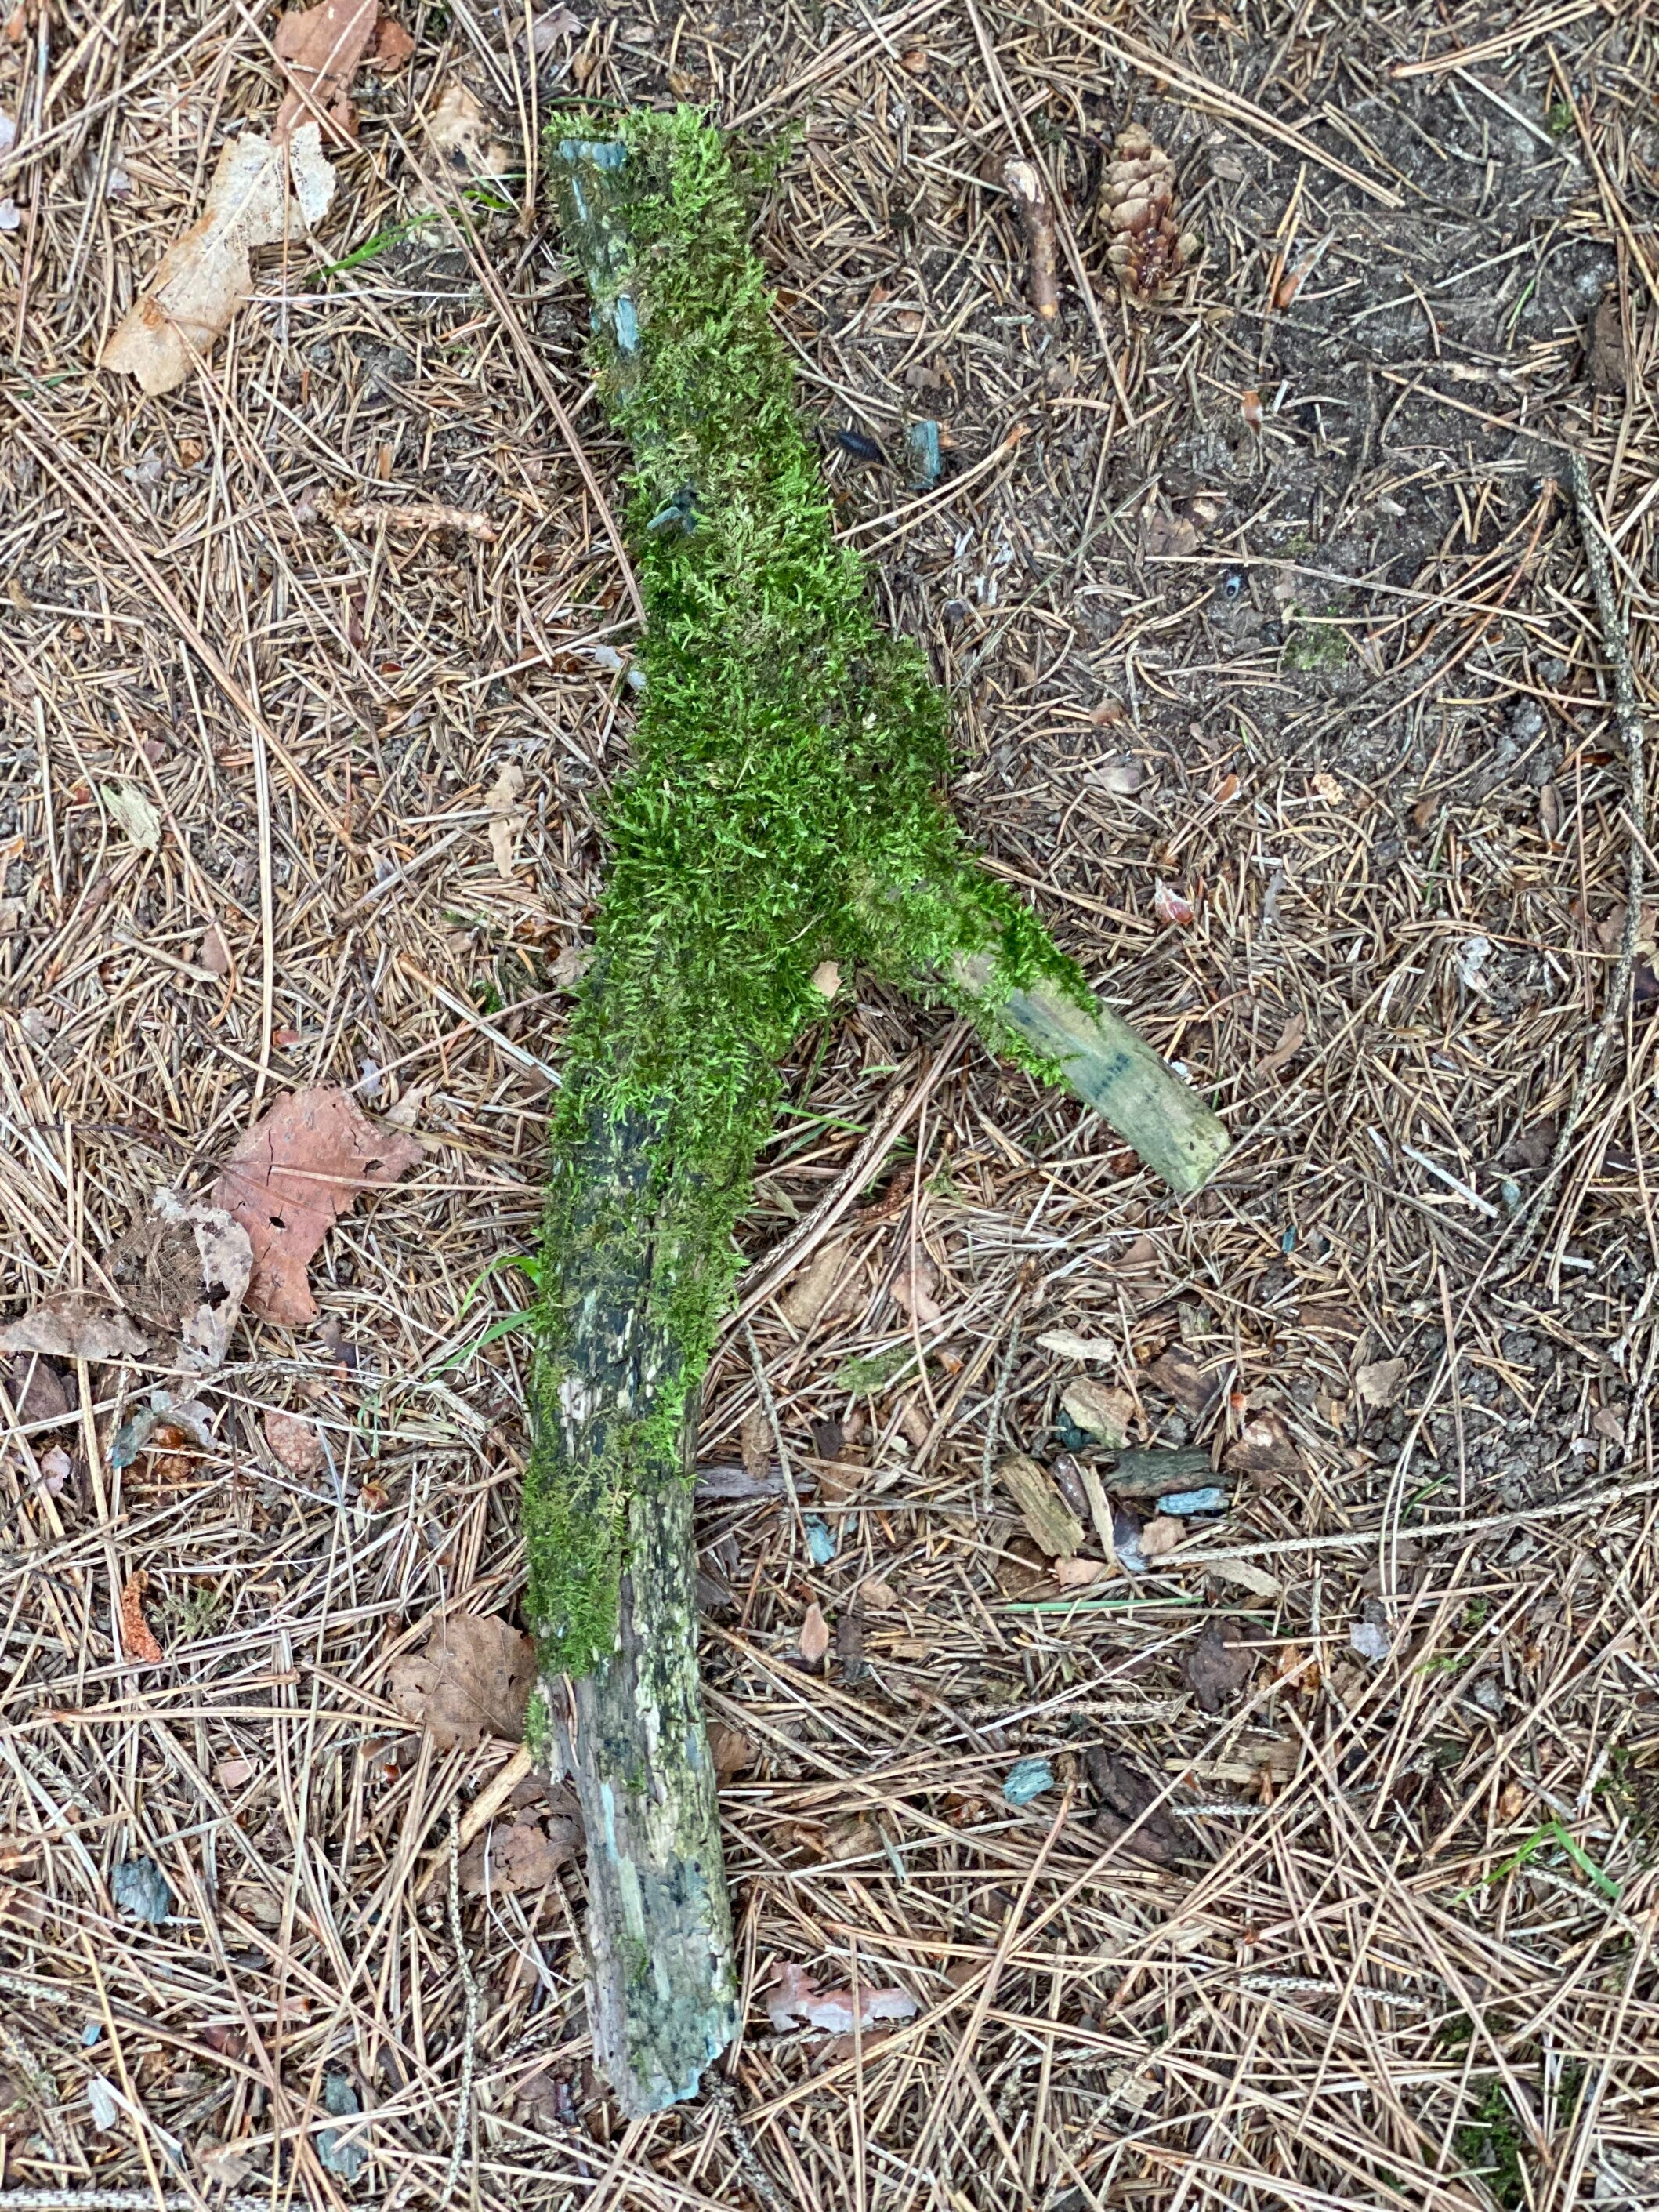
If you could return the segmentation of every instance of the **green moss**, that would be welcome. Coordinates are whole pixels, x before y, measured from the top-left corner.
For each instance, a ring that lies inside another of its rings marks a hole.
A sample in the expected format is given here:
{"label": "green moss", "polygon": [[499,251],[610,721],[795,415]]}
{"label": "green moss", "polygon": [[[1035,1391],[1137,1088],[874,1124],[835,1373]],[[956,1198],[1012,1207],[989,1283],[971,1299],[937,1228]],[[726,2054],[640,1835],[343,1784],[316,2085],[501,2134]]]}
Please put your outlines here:
{"label": "green moss", "polygon": [[1334,623],[1314,617],[1295,621],[1286,633],[1283,653],[1287,665],[1304,672],[1341,667],[1350,656],[1346,633]]}
{"label": "green moss", "polygon": [[[581,1672],[611,1649],[629,1499],[683,1473],[681,1443],[737,1265],[731,1231],[750,1200],[753,1164],[777,1103],[776,1061],[824,1006],[811,976],[825,958],[967,1004],[1000,1045],[994,1010],[1012,988],[1047,979],[1088,1005],[1083,980],[1029,912],[974,865],[940,795],[949,762],[947,707],[916,648],[879,629],[858,556],[836,542],[830,496],[797,415],[789,363],[771,327],[764,276],[748,241],[753,213],[720,135],[684,112],[631,114],[620,126],[624,153],[555,137],[548,168],[561,182],[563,222],[594,292],[594,364],[607,410],[633,449],[625,526],[647,613],[634,764],[609,806],[610,870],[594,952],[575,1012],[553,1142],[535,1448],[526,1491],[531,1613],[556,1663]],[[589,1340],[598,1316],[623,1346],[596,1413]],[[988,952],[990,981],[973,995],[951,979],[953,957]]]}
{"label": "green moss", "polygon": [[1512,2106],[1501,2081],[1494,2077],[1487,2086],[1473,2121],[1457,2129],[1454,2139],[1455,2150],[1465,2168],[1480,2175],[1494,2200],[1506,2212],[1516,2212],[1528,2203],[1528,2196],[1523,2160],[1525,2141]]}

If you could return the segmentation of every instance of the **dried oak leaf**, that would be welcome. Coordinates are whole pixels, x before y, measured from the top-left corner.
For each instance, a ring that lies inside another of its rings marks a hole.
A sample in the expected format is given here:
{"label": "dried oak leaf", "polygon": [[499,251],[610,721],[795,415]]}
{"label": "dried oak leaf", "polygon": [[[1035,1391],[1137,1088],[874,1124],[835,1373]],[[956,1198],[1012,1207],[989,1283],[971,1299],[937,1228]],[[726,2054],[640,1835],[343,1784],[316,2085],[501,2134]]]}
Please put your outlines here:
{"label": "dried oak leaf", "polygon": [[568,1819],[556,1819],[545,1826],[535,1820],[496,1824],[475,1839],[459,1856],[459,1875],[463,1893],[477,1897],[489,1889],[496,1893],[516,1893],[544,1888],[562,1867],[575,1858],[582,1836],[578,1823]]}
{"label": "dried oak leaf", "polygon": [[144,1601],[149,1582],[148,1574],[140,1570],[131,1576],[121,1591],[119,1604],[121,1639],[125,1655],[131,1662],[147,1665],[162,1664],[165,1655],[144,1614]]}
{"label": "dried oak leaf", "polygon": [[1260,1656],[1237,1626],[1210,1623],[1201,1638],[1183,1656],[1182,1672],[1202,1711],[1207,1714],[1218,1713],[1237,1690],[1251,1679]]}
{"label": "dried oak leaf", "polygon": [[213,1200],[246,1228],[252,1244],[252,1270],[246,1300],[249,1311],[266,1321],[294,1327],[313,1319],[319,1310],[307,1282],[306,1266],[337,1216],[349,1210],[362,1190],[389,1186],[421,1157],[420,1145],[405,1135],[376,1129],[349,1096],[336,1086],[323,1085],[280,1095],[264,1119],[241,1139],[220,1173]]}
{"label": "dried oak leaf", "polygon": [[1239,1437],[1224,1453],[1223,1468],[1228,1473],[1295,1473],[1302,1470],[1301,1456],[1283,1417],[1271,1410],[1250,1415]]}
{"label": "dried oak leaf", "polygon": [[[292,137],[244,132],[224,146],[201,216],[167,252],[143,293],[102,349],[99,367],[133,375],[149,396],[161,394],[182,383],[252,294],[251,251],[275,243],[319,222],[334,196],[335,173],[320,151],[320,131],[315,121],[301,125]],[[367,0],[371,21],[374,0]]]}
{"label": "dried oak leaf", "polygon": [[1172,161],[1142,127],[1132,125],[1120,133],[1103,182],[1102,194],[1111,239],[1107,256],[1127,296],[1139,302],[1158,299],[1200,251],[1196,235],[1181,231],[1175,214],[1175,168]]}
{"label": "dried oak leaf", "polygon": [[0,1330],[0,1352],[16,1353],[33,1352],[59,1358],[105,1361],[124,1360],[144,1356],[149,1343],[128,1317],[97,1295],[73,1290],[51,1293],[20,1318]]}
{"label": "dried oak leaf", "polygon": [[428,1731],[439,1752],[476,1747],[487,1734],[512,1741],[522,1739],[528,1701],[537,1675],[533,1640],[499,1617],[457,1614],[435,1625],[422,1652],[394,1659],[387,1673],[391,1700],[408,1720]]}
{"label": "dried oak leaf", "polygon": [[220,1206],[186,1202],[174,1191],[162,1187],[153,1193],[150,1211],[114,1248],[108,1261],[111,1276],[130,1315],[144,1328],[161,1338],[177,1340],[180,1364],[204,1373],[222,1365],[250,1281],[253,1249],[247,1231]]}
{"label": "dried oak leaf", "polygon": [[304,128],[308,118],[314,128],[325,119],[337,143],[348,143],[355,137],[356,121],[349,97],[350,83],[375,32],[380,0],[322,0],[322,4],[302,12],[286,14],[278,22],[273,45],[291,87],[280,106],[271,136],[279,145]]}

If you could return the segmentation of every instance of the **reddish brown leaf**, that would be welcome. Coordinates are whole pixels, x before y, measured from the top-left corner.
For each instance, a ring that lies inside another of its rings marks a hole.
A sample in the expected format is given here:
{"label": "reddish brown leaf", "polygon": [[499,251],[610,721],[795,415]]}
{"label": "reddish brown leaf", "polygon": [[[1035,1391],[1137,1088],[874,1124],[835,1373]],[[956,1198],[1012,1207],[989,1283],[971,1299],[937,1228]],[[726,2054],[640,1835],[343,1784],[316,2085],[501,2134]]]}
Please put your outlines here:
{"label": "reddish brown leaf", "polygon": [[370,58],[372,65],[388,73],[400,67],[413,55],[416,42],[408,30],[392,18],[382,15],[378,23]]}
{"label": "reddish brown leaf", "polygon": [[142,1570],[130,1576],[120,1595],[119,1616],[122,1645],[126,1658],[132,1662],[147,1665],[162,1664],[166,1655],[146,1620],[143,1604],[149,1578]]}
{"label": "reddish brown leaf", "polygon": [[321,1437],[313,1422],[273,1408],[265,1412],[263,1423],[266,1441],[278,1462],[295,1475],[307,1476],[320,1471],[325,1457]]}
{"label": "reddish brown leaf", "polygon": [[272,133],[272,142],[280,146],[307,118],[325,119],[340,142],[355,137],[355,118],[349,95],[351,82],[375,28],[380,0],[321,0],[321,4],[303,12],[283,15],[275,32],[275,49],[291,88],[280,106]]}
{"label": "reddish brown leaf", "polygon": [[801,1656],[811,1664],[816,1665],[823,1660],[830,1647],[830,1632],[821,1607],[814,1601],[809,1605],[799,1632],[799,1647]]}
{"label": "reddish brown leaf", "polygon": [[311,1320],[319,1313],[307,1279],[307,1264],[337,1217],[350,1209],[361,1191],[394,1183],[420,1157],[420,1146],[406,1135],[377,1129],[343,1090],[326,1085],[280,1095],[266,1116],[242,1139],[221,1172],[213,1200],[244,1226],[252,1243],[254,1266],[245,1304],[258,1318],[293,1327]]}

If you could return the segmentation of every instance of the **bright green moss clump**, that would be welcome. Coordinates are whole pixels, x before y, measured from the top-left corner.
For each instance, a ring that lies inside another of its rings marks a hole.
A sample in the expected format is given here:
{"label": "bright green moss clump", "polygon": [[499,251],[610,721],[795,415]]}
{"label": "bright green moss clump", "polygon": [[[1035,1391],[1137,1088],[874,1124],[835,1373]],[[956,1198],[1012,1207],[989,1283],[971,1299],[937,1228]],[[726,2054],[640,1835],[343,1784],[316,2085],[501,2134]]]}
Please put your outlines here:
{"label": "bright green moss clump", "polygon": [[720,135],[687,112],[632,115],[620,130],[625,157],[589,143],[549,167],[562,176],[566,235],[593,289],[601,388],[635,454],[626,525],[647,611],[635,765],[610,805],[610,878],[554,1126],[535,1449],[526,1492],[531,1609],[550,1662],[580,1673],[611,1650],[629,1498],[682,1476],[682,1437],[732,1282],[732,1227],[750,1200],[753,1162],[775,1107],[777,1060],[825,1006],[811,977],[823,959],[960,999],[949,963],[964,951],[995,956],[991,995],[971,1007],[982,1024],[1010,988],[1045,977],[1080,995],[1085,987],[1032,916],[972,864],[940,794],[948,761],[948,710],[917,649],[878,629],[857,556],[835,543],[830,501],[794,409],[791,369],[769,322],[767,288],[748,240],[751,216]]}

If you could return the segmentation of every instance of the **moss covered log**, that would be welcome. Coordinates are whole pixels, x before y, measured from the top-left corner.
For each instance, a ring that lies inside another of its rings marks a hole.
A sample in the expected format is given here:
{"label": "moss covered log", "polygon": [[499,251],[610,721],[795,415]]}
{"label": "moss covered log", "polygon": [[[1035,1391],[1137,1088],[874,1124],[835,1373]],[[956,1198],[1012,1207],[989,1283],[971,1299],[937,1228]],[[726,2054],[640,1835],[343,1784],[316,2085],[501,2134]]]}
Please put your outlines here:
{"label": "moss covered log", "polygon": [[915,647],[878,628],[857,556],[836,542],[828,492],[795,412],[792,379],[748,236],[753,211],[720,135],[687,112],[630,116],[610,140],[555,137],[549,149],[567,243],[590,285],[602,397],[634,454],[626,521],[647,613],[635,763],[609,807],[609,878],[555,1121],[526,1514],[530,1610],[544,1656],[544,1686],[588,1819],[592,2018],[601,2063],[631,2111],[684,2097],[735,2027],[729,1923],[696,1687],[688,1468],[699,1392],[737,1267],[733,1235],[778,1099],[777,1063],[826,1004],[811,979],[826,959],[921,991],[969,1013],[991,1046],[1079,1089],[1180,1189],[1197,1188],[1226,1150],[1219,1124],[1169,1068],[1097,1005],[1037,919],[975,864],[941,796],[949,763],[947,708]]}

